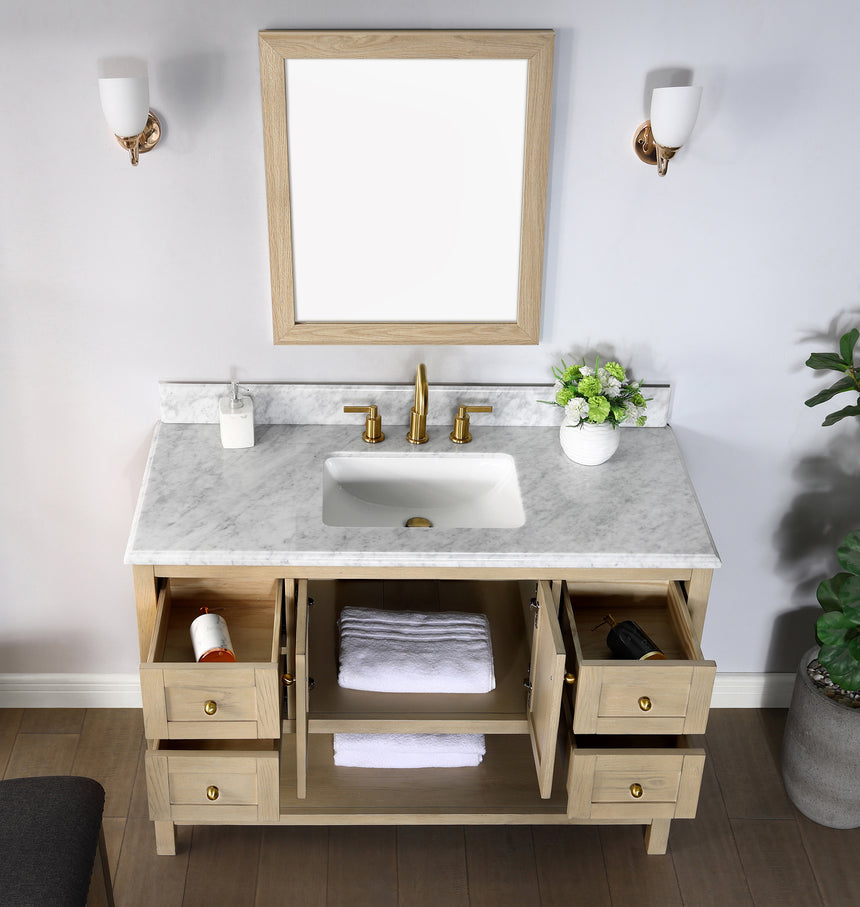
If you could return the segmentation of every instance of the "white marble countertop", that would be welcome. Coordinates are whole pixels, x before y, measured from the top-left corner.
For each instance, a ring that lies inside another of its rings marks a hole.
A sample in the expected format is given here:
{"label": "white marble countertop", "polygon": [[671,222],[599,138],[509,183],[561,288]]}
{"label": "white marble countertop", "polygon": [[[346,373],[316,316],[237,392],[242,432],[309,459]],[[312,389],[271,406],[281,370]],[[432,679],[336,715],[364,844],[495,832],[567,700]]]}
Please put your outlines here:
{"label": "white marble countertop", "polygon": [[[473,443],[453,445],[444,426],[430,431],[430,442],[417,448],[405,440],[407,426],[385,424],[386,441],[372,447],[361,440],[362,421],[349,425],[257,425],[255,447],[243,450],[223,450],[217,424],[158,424],[154,437],[126,554],[126,563],[170,565],[495,567],[551,570],[570,568],[716,568],[721,563],[670,428],[624,429],[619,450],[609,462],[595,468],[575,465],[560,450],[557,427],[481,425],[477,416],[472,425]],[[488,452],[504,452],[515,458],[526,519],[524,526],[514,529],[428,529],[332,527],[322,523],[322,480],[324,459],[334,453],[468,456]]]}

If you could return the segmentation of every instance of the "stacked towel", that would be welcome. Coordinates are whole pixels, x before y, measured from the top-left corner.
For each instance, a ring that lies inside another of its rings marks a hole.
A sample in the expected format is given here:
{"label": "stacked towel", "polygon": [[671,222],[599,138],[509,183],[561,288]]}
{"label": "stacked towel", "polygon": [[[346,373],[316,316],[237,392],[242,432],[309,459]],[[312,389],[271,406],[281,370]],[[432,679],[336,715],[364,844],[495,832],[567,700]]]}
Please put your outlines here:
{"label": "stacked towel", "polygon": [[476,766],[480,764],[485,750],[485,740],[483,734],[371,734],[337,733],[334,737],[334,765],[347,767],[404,768],[447,767]]}
{"label": "stacked towel", "polygon": [[338,682],[342,687],[360,690],[383,692],[457,693],[487,693],[495,688],[492,647],[489,625],[486,615],[458,612],[415,612],[346,607],[340,615],[340,662]]}

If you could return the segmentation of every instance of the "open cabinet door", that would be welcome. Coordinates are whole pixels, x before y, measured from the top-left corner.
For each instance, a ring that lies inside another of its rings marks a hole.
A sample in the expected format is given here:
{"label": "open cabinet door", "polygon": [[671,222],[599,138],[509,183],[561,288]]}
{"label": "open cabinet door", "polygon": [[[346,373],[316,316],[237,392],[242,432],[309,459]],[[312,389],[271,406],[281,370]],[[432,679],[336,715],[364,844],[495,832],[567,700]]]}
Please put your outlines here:
{"label": "open cabinet door", "polygon": [[296,756],[297,796],[300,800],[306,798],[307,780],[308,710],[309,677],[307,665],[309,605],[307,580],[298,580],[296,601],[297,605],[295,659],[296,685],[295,699],[296,707],[295,725],[296,735]]}
{"label": "open cabinet door", "polygon": [[557,604],[548,581],[539,581],[536,596],[531,604],[534,622],[528,696],[527,716],[541,797],[548,798],[551,794],[565,667],[565,651],[557,615]]}

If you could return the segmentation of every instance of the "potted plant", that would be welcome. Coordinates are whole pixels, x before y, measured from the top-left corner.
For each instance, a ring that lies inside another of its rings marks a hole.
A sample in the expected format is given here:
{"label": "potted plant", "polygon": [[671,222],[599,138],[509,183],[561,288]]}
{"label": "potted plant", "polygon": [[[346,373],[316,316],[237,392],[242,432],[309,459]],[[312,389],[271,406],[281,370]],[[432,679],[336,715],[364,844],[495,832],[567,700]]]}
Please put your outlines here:
{"label": "potted plant", "polygon": [[[836,554],[842,570],[819,585],[816,596],[824,611],[816,623],[817,645],[804,654],[798,670],[786,725],[782,757],[782,771],[787,792],[800,811],[820,824],[836,828],[860,827],[860,679],[860,529],[848,533]],[[839,353],[813,353],[806,363],[810,368],[835,370],[842,375],[835,383],[806,401],[807,406],[816,406],[844,392],[858,393],[857,402],[827,416],[822,425],[830,426],[848,417],[860,416],[860,382],[854,354],[860,331],[854,329],[841,336]]]}
{"label": "potted plant", "polygon": [[609,459],[616,451],[620,438],[615,429],[624,422],[641,426],[645,424],[646,399],[640,394],[641,382],[632,382],[627,376],[625,368],[617,362],[611,361],[602,366],[597,355],[594,367],[583,364],[568,365],[561,359],[561,367],[553,366],[552,372],[555,379],[553,400],[539,401],[564,408],[565,417],[560,432],[560,443],[565,454],[572,460],[583,465],[597,465]]}

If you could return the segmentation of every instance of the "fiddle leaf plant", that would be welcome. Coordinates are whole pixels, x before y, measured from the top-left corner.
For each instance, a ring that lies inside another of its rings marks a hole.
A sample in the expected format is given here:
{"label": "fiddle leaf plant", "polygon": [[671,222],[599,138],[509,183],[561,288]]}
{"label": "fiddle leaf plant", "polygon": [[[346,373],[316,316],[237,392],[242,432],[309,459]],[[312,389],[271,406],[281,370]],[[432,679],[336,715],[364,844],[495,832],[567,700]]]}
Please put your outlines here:
{"label": "fiddle leaf plant", "polygon": [[820,646],[819,661],[827,670],[832,681],[845,690],[860,690],[860,529],[849,533],[837,551],[837,558],[843,571],[818,585],[817,596],[824,612],[816,623],[816,635]]}
{"label": "fiddle leaf plant", "polygon": [[806,363],[808,367],[817,370],[831,370],[843,373],[842,377],[829,387],[805,401],[806,405],[812,407],[830,400],[838,394],[845,392],[854,392],[858,394],[857,404],[847,406],[828,415],[823,422],[823,426],[830,426],[849,416],[860,416],[860,377],[854,361],[854,351],[860,334],[860,330],[854,328],[843,335],[840,340],[840,348],[838,353],[812,353]]}

